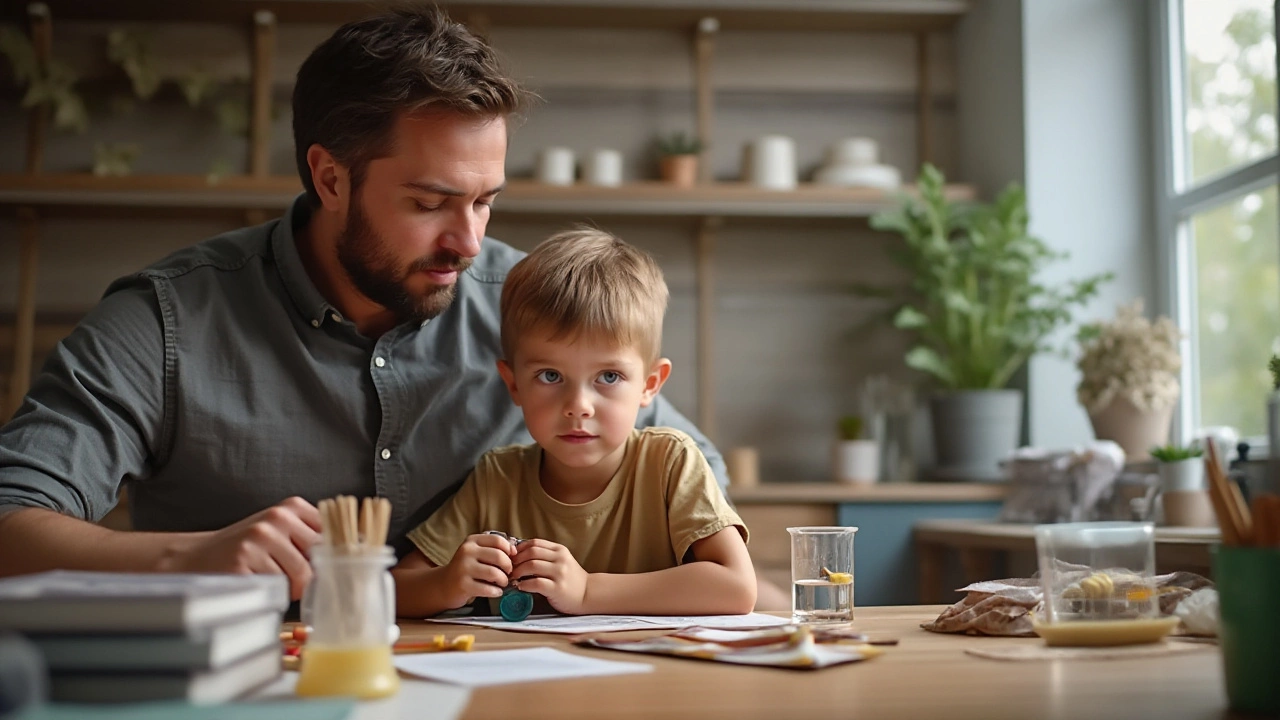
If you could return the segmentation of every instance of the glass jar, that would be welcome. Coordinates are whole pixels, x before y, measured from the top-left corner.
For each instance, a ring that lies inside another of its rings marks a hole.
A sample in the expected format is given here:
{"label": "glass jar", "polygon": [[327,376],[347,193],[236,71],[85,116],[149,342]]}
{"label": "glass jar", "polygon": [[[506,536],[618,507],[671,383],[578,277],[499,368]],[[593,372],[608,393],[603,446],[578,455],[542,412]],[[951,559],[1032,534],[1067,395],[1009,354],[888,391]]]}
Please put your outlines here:
{"label": "glass jar", "polygon": [[303,621],[311,627],[303,653],[296,693],[301,696],[347,696],[365,699],[381,698],[395,693],[400,686],[392,660],[392,640],[388,628],[395,625],[395,600],[394,581],[388,570],[396,561],[390,547],[368,548],[357,546],[356,552],[338,551],[329,545],[317,545],[310,550],[313,579],[303,600]]}

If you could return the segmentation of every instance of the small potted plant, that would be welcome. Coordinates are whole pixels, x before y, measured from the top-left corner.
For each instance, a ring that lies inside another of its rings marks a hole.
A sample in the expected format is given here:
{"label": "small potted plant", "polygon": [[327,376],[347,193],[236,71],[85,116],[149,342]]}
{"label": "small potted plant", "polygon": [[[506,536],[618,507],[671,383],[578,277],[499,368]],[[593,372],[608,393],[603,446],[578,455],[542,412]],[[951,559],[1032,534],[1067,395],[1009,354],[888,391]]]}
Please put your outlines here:
{"label": "small potted plant", "polygon": [[834,461],[836,478],[842,482],[865,483],[876,482],[879,476],[879,446],[875,440],[864,437],[865,423],[860,416],[847,416],[840,419],[838,425],[839,439],[835,446]]}
{"label": "small potted plant", "polygon": [[1097,438],[1115,441],[1125,452],[1129,461],[1147,460],[1149,448],[1167,444],[1171,418],[1180,392],[1179,379],[1181,361],[1178,349],[1181,333],[1169,318],[1161,317],[1153,322],[1144,317],[1141,299],[1119,308],[1115,319],[1083,326],[1078,335],[1081,352],[1077,365],[1082,375],[1077,390],[1077,399],[1088,413]]}
{"label": "small potted plant", "polygon": [[1149,455],[1157,462],[1157,470],[1160,480],[1160,501],[1163,511],[1164,524],[1189,527],[1213,527],[1216,523],[1211,501],[1208,494],[1205,481],[1203,457],[1204,451],[1195,444],[1184,446],[1169,445],[1150,448]]}
{"label": "small potted plant", "polygon": [[661,176],[664,181],[680,187],[692,187],[697,180],[699,155],[703,148],[702,142],[696,137],[681,131],[659,137],[657,142],[660,159]]}

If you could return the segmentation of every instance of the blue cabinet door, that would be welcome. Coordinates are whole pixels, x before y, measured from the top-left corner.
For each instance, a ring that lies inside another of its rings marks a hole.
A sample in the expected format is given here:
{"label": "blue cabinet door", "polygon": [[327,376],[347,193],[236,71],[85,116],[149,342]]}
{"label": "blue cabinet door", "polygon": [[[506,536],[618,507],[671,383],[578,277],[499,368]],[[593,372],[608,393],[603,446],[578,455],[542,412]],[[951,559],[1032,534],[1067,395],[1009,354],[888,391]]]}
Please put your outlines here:
{"label": "blue cabinet door", "polygon": [[844,503],[839,506],[837,516],[840,525],[858,527],[854,547],[855,606],[900,605],[916,604],[919,596],[917,590],[917,564],[912,532],[916,521],[931,519],[996,519],[1001,505],[999,501],[988,502],[950,503]]}

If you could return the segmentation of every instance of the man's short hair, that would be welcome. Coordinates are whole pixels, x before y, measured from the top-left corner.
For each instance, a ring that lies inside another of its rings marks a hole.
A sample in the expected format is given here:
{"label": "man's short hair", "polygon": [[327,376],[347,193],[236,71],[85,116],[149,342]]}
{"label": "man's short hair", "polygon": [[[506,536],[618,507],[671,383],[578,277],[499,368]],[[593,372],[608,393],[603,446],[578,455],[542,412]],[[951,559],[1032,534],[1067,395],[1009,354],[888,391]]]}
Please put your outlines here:
{"label": "man's short hair", "polygon": [[308,197],[313,206],[319,203],[306,155],[313,144],[320,144],[351,172],[352,188],[359,187],[369,161],[392,154],[393,127],[400,114],[444,110],[475,118],[508,118],[522,111],[531,96],[502,70],[496,54],[487,43],[434,7],[404,7],[343,25],[309,55],[298,72],[292,100],[296,164]]}
{"label": "man's short hair", "polygon": [[501,339],[504,358],[513,363],[517,339],[530,332],[546,332],[550,338],[572,342],[580,338],[602,339],[617,346],[636,349],[649,364],[660,356],[663,319],[670,294],[659,265],[650,255],[605,231],[585,226],[551,236],[512,268],[506,279],[501,296]]}

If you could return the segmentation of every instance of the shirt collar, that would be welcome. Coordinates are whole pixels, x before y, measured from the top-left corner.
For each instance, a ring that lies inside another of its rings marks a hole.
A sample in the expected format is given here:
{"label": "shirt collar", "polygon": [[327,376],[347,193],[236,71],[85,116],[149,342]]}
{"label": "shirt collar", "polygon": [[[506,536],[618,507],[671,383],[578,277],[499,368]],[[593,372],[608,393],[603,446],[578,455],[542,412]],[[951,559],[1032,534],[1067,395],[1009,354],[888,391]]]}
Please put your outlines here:
{"label": "shirt collar", "polygon": [[311,220],[311,208],[304,192],[294,199],[285,215],[276,225],[272,233],[272,248],[279,273],[286,289],[298,310],[312,327],[319,327],[331,316],[337,314],[330,303],[323,297],[308,274],[297,249],[294,229],[305,227]]}

